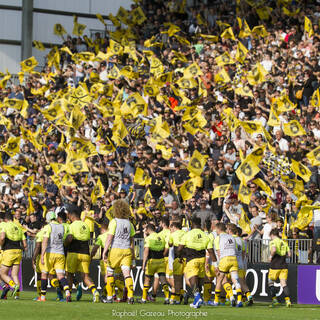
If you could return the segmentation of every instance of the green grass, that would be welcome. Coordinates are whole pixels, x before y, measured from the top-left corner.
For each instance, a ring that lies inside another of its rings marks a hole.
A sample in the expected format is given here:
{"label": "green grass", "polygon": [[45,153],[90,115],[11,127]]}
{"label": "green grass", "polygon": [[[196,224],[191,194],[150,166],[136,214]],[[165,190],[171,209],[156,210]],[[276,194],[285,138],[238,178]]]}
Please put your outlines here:
{"label": "green grass", "polygon": [[[155,303],[129,305],[125,303],[104,304],[102,303],[96,304],[92,303],[91,295],[85,294],[80,302],[73,302],[68,304],[64,302],[56,302],[52,300],[56,297],[53,293],[48,293],[46,302],[31,301],[35,297],[35,293],[29,292],[22,292],[20,300],[16,301],[9,297],[7,301],[0,301],[0,319],[8,320],[13,319],[33,320],[62,319],[74,320],[75,319],[83,320],[90,319],[124,320],[137,319],[198,319],[215,319],[224,320],[226,319],[239,320],[257,319],[298,320],[320,319],[319,307],[307,305],[294,305],[290,310],[283,306],[272,309],[266,303],[257,303],[253,306],[240,309],[227,306],[214,308],[204,306],[199,309],[192,309],[188,306],[171,306],[163,305],[163,299],[160,299]],[[146,312],[159,312],[159,315],[148,316]],[[198,312],[201,311],[201,316],[197,316],[191,312]],[[120,317],[121,312],[127,312],[127,314]],[[140,312],[144,313],[144,317],[140,315]],[[169,314],[170,311],[177,314]],[[114,312],[118,312],[116,316]],[[137,316],[134,315],[136,311]]]}

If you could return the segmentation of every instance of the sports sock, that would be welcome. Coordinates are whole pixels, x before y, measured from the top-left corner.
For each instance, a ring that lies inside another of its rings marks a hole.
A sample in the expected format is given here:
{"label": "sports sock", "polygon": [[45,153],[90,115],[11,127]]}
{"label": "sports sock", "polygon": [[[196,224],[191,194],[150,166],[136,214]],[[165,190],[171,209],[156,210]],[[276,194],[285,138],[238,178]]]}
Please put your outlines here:
{"label": "sports sock", "polygon": [[285,297],[289,297],[290,295],[289,289],[288,286],[285,286],[284,288],[283,286],[283,290]]}
{"label": "sports sock", "polygon": [[223,286],[224,289],[228,295],[230,299],[234,298],[233,291],[232,292],[232,287],[229,283],[225,283]]}
{"label": "sports sock", "polygon": [[238,302],[242,302],[242,293],[241,289],[238,289],[236,290],[237,294],[237,300]]}
{"label": "sports sock", "polygon": [[273,286],[269,286],[270,294],[272,299],[275,300],[276,300],[276,294],[275,287]]}
{"label": "sports sock", "polygon": [[69,286],[66,278],[62,278],[60,281],[60,283],[64,291],[65,291],[69,290]]}
{"label": "sports sock", "polygon": [[147,299],[147,295],[150,288],[150,286],[148,285],[144,285],[143,290],[142,296],[142,300],[146,301],[145,300]]}
{"label": "sports sock", "polygon": [[211,294],[211,287],[212,287],[211,283],[204,283],[203,290],[203,297],[205,302],[208,302],[210,300]]}
{"label": "sports sock", "polygon": [[[175,301],[180,302],[180,294],[175,293],[174,295]],[[174,300],[174,299],[173,298],[173,300]]]}
{"label": "sports sock", "polygon": [[10,280],[9,283],[8,283],[11,288],[13,288],[15,286],[15,282],[12,280]]}
{"label": "sports sock", "polygon": [[162,287],[164,293],[165,299],[168,299],[169,297],[169,289],[167,284],[164,284]]}
{"label": "sports sock", "polygon": [[249,291],[245,293],[246,296],[248,300],[249,300],[249,299],[251,296],[251,292]]}
{"label": "sports sock", "polygon": [[47,285],[47,279],[41,279],[41,295],[44,296],[46,295]]}
{"label": "sports sock", "polygon": [[221,290],[215,290],[215,293],[214,302],[217,303],[219,302],[219,298],[221,293]]}
{"label": "sports sock", "polygon": [[41,280],[37,280],[37,285],[36,283],[37,287],[37,293],[40,297],[41,293]]}
{"label": "sports sock", "polygon": [[107,279],[107,285],[106,283],[107,293],[108,299],[111,299],[113,295],[114,287],[114,276],[112,275],[113,276],[108,276]]}
{"label": "sports sock", "polygon": [[95,285],[93,284],[89,286],[89,290],[91,290],[92,294],[96,294],[95,293],[97,290]]}
{"label": "sports sock", "polygon": [[[129,299],[133,297],[133,280],[131,276],[128,276],[125,280],[125,285],[127,289],[127,296]],[[123,288],[122,286],[121,292],[123,293]],[[121,282],[123,283],[122,280]]]}

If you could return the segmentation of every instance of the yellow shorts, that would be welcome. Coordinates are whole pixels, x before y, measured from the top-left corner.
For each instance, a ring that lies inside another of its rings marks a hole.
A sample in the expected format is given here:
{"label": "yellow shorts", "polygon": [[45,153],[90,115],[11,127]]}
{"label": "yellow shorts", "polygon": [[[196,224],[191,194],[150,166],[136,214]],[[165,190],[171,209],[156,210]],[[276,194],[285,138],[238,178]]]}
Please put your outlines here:
{"label": "yellow shorts", "polygon": [[166,269],[164,257],[160,259],[149,259],[147,262],[147,263],[145,271],[145,275],[152,276],[156,273],[161,274],[165,274]]}
{"label": "yellow shorts", "polygon": [[273,281],[275,281],[279,279],[282,280],[287,280],[288,276],[288,269],[269,269],[269,271],[268,278]]}
{"label": "yellow shorts", "polygon": [[246,275],[246,270],[242,269],[240,269],[239,268],[238,273],[239,278],[244,279],[245,279]]}
{"label": "yellow shorts", "polygon": [[10,267],[14,265],[19,265],[22,259],[22,250],[20,249],[11,249],[7,250],[4,250],[2,256],[2,260],[1,264],[5,266]]}
{"label": "yellow shorts", "polygon": [[216,277],[215,266],[213,265],[209,265],[209,270],[205,272],[206,277],[209,278],[214,278]]}
{"label": "yellow shorts", "polygon": [[228,257],[223,257],[219,262],[219,263],[218,267],[220,272],[226,273],[236,271],[238,271],[238,264],[236,256],[226,256]]}
{"label": "yellow shorts", "polygon": [[112,249],[111,249],[108,255],[107,265],[108,267],[113,269],[114,270],[123,266],[131,267],[132,261],[132,253],[131,249],[122,249],[114,248]]}
{"label": "yellow shorts", "polygon": [[175,258],[173,264],[173,269],[172,271],[173,275],[180,276],[182,276],[184,273],[185,266],[185,262],[184,258],[181,263],[180,261],[180,258]]}
{"label": "yellow shorts", "polygon": [[187,279],[189,279],[195,276],[197,276],[200,278],[204,278],[205,274],[205,257],[201,258],[195,258],[187,262],[185,268],[184,272]]}
{"label": "yellow shorts", "polygon": [[36,259],[36,271],[37,273],[41,273],[41,270],[45,270],[45,266],[41,264],[41,262],[40,255],[38,255]]}
{"label": "yellow shorts", "polygon": [[67,255],[66,262],[66,271],[70,273],[74,273],[79,272],[89,274],[90,260],[90,255],[88,254],[83,254],[71,252],[70,251]]}
{"label": "yellow shorts", "polygon": [[49,274],[53,275],[57,273],[64,273],[65,271],[65,257],[63,254],[51,253],[46,253],[44,259],[44,266],[42,266],[41,271],[45,273],[49,273]]}

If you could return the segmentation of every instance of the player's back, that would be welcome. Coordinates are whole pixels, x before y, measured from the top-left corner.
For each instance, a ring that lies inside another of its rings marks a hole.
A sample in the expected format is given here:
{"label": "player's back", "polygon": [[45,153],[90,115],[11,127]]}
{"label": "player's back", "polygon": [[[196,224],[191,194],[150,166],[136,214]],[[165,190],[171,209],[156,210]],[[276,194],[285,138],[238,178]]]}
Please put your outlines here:
{"label": "player's back", "polygon": [[111,246],[111,248],[127,249],[130,248],[130,238],[132,234],[132,227],[131,223],[128,219],[124,219],[114,218],[110,223],[109,227],[109,231],[113,233],[114,235],[113,240]]}
{"label": "player's back", "polygon": [[145,238],[145,246],[149,248],[149,254],[148,258],[151,259],[149,258],[159,259],[164,257],[163,255],[163,251],[164,251],[166,243],[164,238],[163,238],[161,234],[154,232]]}
{"label": "player's back", "polygon": [[189,231],[182,237],[181,242],[185,247],[185,249],[187,261],[196,258],[200,258],[205,257],[205,251],[207,248],[210,241],[209,237],[208,236],[205,232],[200,229],[196,228],[193,229]]}
{"label": "player's back", "polygon": [[21,245],[20,242],[24,239],[25,239],[22,229],[16,225],[13,221],[9,221],[4,224],[2,228],[2,232],[5,232],[5,241],[3,246],[3,250],[12,249],[21,249]]}
{"label": "player's back", "polygon": [[50,228],[50,233],[44,232],[44,236],[45,238],[47,233],[49,236],[48,246],[47,247],[46,252],[49,253],[64,254],[64,240],[65,232],[64,227],[62,224],[56,223],[51,223],[45,227],[48,229]]}
{"label": "player's back", "polygon": [[89,228],[86,223],[80,220],[76,220],[70,224],[69,230],[69,234],[73,235],[73,239],[68,248],[68,252],[72,252],[84,254],[89,254],[89,248],[90,232]]}
{"label": "player's back", "polygon": [[232,256],[236,256],[236,242],[233,236],[230,235],[225,233],[221,233],[217,238],[219,242],[220,258],[221,260],[223,257]]}

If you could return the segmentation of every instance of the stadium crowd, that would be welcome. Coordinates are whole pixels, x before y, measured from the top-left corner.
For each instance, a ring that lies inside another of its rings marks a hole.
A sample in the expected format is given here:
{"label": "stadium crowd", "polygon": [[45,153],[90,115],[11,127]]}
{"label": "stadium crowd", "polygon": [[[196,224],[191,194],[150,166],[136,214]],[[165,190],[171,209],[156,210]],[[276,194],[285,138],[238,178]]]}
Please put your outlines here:
{"label": "stadium crowd", "polygon": [[[38,62],[33,57],[21,62],[20,85],[11,84],[9,72],[1,78],[0,140],[1,148],[0,219],[10,212],[29,240],[34,239],[45,223],[47,214],[59,216],[71,205],[78,207],[81,220],[87,224],[92,239],[99,237],[101,226],[113,220],[113,202],[121,198],[129,204],[136,238],[144,238],[147,226],[154,225],[156,233],[162,230],[164,216],[170,222],[179,221],[183,230],[188,231],[194,218],[200,218],[202,230],[210,231],[212,221],[240,227],[246,240],[260,239],[269,240],[272,229],[278,229],[281,238],[315,239],[315,248],[320,237],[320,174],[318,167],[320,160],[320,102],[319,29],[320,5],[315,1],[211,1],[207,4],[198,0],[193,7],[186,7],[186,1],[136,1],[129,11],[121,8],[116,16],[109,16],[115,31],[107,31],[105,38],[98,32],[93,40],[85,35],[85,28],[75,19],[74,37],[65,34],[63,26],[56,24],[53,32],[63,39],[62,45],[51,48],[42,70],[36,71]],[[40,51],[44,47],[38,40],[33,43]]]}

